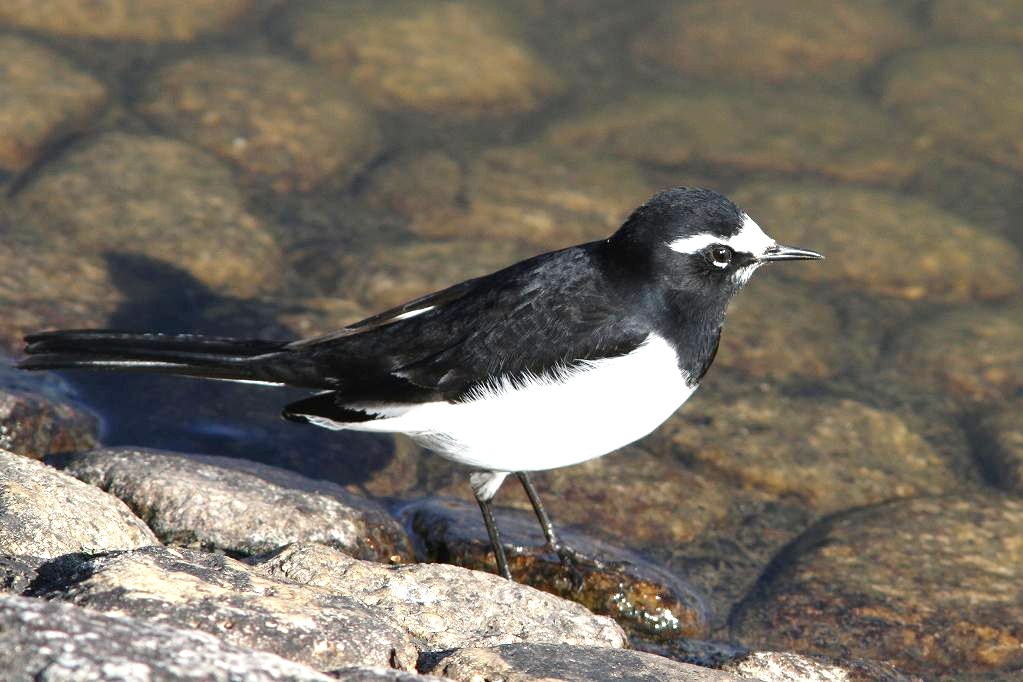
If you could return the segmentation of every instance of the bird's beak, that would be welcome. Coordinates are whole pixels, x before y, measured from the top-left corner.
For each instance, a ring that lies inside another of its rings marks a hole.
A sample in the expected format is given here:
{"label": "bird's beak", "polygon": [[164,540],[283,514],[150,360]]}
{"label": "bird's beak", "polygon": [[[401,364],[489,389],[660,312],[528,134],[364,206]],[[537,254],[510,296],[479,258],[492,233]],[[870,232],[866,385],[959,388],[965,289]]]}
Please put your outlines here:
{"label": "bird's beak", "polygon": [[768,248],[758,259],[765,262],[772,261],[803,260],[813,260],[824,259],[823,254],[808,250],[776,244]]}

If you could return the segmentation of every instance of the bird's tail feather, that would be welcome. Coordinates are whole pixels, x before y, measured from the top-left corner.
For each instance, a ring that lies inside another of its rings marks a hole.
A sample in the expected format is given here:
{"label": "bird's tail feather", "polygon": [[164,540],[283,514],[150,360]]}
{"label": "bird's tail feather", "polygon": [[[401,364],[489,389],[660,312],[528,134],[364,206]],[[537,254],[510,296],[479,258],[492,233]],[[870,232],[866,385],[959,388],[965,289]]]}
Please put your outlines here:
{"label": "bird's tail feather", "polygon": [[19,368],[33,370],[56,369],[91,369],[165,373],[219,379],[273,383],[290,383],[287,376],[282,376],[279,354],[287,343],[274,341],[234,339],[184,334],[171,335],[148,333],[131,333],[103,330],[64,330],[37,334],[26,337],[26,358],[19,363]]}

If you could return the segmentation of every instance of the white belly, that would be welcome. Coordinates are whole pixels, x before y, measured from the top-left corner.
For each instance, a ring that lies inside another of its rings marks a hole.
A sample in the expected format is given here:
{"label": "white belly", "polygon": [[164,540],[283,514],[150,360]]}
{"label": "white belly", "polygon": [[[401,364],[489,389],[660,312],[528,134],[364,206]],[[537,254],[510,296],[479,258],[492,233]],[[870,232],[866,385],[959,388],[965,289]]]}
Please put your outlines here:
{"label": "white belly", "polygon": [[585,362],[561,372],[560,380],[530,377],[515,386],[507,380],[477,392],[473,399],[459,403],[440,402],[397,408],[391,417],[350,425],[320,425],[364,430],[405,433],[445,457],[459,463],[495,471],[526,471],[550,469],[577,463],[609,453],[650,433],[675,412],[696,389],[678,368],[676,351],[662,338],[652,333],[639,348],[624,356]]}

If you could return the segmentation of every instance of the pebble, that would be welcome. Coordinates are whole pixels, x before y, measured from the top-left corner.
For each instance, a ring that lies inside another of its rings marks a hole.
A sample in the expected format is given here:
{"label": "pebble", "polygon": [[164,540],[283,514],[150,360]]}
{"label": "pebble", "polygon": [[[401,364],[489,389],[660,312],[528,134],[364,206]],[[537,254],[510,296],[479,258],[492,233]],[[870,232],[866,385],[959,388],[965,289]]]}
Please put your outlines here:
{"label": "pebble", "polygon": [[0,170],[15,172],[23,170],[40,158],[53,143],[88,126],[106,103],[107,88],[97,79],[57,53],[33,41],[15,35],[0,35],[0,109]]}
{"label": "pebble", "polygon": [[341,86],[317,69],[276,57],[226,54],[192,57],[172,64],[157,73],[148,84],[145,99],[139,106],[143,114],[166,131],[198,145],[221,158],[236,164],[245,172],[268,183],[276,192],[309,191],[327,177],[350,180],[372,160],[382,145],[379,130],[365,107]]}

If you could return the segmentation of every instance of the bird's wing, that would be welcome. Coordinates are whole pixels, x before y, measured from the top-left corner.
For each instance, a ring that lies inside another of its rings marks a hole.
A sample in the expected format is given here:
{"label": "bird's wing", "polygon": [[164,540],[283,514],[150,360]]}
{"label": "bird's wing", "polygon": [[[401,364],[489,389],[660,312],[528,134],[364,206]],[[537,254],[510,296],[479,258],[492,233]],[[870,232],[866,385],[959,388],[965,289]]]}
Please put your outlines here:
{"label": "bird's wing", "polygon": [[574,248],[534,258],[488,276],[468,281],[373,317],[332,335],[293,345],[294,350],[337,379],[338,390],[333,398],[320,398],[315,404],[325,408],[333,402],[339,406],[367,403],[400,404],[463,399],[484,384],[505,378],[515,379],[530,374],[537,376],[574,362],[624,354],[639,346],[647,334],[621,313],[620,303],[606,290],[585,249]]}

